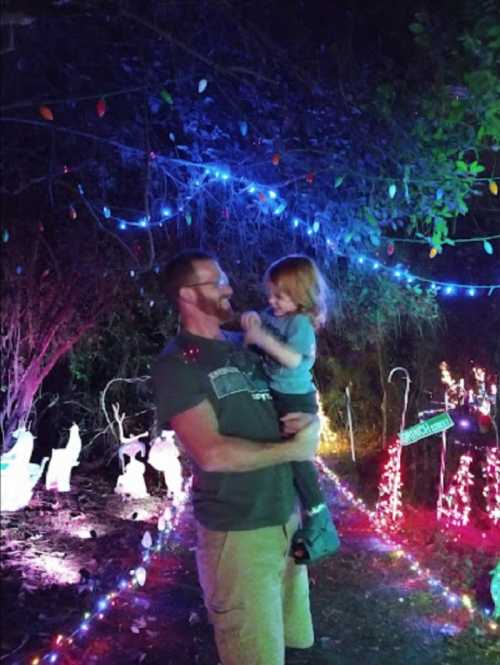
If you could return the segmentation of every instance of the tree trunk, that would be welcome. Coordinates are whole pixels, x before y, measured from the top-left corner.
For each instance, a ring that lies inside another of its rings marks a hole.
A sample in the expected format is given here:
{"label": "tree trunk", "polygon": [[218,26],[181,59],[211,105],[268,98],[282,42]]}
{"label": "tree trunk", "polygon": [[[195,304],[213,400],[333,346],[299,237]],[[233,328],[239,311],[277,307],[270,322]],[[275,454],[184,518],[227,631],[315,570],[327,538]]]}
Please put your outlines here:
{"label": "tree trunk", "polygon": [[35,393],[30,386],[23,385],[18,389],[13,397],[11,409],[3,409],[0,413],[0,428],[3,436],[2,449],[2,453],[8,450],[14,445],[15,441],[13,434],[17,429],[24,426],[28,428],[28,421],[32,406]]}

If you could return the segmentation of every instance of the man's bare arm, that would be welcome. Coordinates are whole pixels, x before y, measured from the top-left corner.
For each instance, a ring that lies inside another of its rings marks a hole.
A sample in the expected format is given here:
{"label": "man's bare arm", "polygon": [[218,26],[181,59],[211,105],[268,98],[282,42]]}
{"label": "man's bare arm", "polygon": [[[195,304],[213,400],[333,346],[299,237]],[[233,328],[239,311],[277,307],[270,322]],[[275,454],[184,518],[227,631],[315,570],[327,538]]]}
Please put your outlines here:
{"label": "man's bare arm", "polygon": [[213,472],[240,472],[251,471],[286,462],[310,460],[314,458],[319,439],[319,419],[313,415],[310,422],[292,438],[283,443],[259,443],[242,438],[222,435],[218,432],[217,420],[212,407],[208,401],[204,400],[200,404],[173,417],[170,423],[188,452],[203,470]]}

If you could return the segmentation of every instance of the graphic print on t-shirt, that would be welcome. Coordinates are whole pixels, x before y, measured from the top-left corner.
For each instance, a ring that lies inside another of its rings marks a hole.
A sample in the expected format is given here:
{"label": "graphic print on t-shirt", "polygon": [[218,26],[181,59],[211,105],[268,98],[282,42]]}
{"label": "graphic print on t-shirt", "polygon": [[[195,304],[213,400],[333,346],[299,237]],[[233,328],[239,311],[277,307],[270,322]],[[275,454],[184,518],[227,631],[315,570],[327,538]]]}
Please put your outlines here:
{"label": "graphic print on t-shirt", "polygon": [[267,383],[263,380],[258,380],[256,371],[256,362],[260,362],[260,359],[245,351],[237,351],[230,354],[226,366],[208,373],[208,377],[217,399],[221,399],[242,392],[246,392],[250,393],[253,399],[266,401],[272,399]]}
{"label": "graphic print on t-shirt", "polygon": [[250,386],[245,376],[235,367],[224,367],[213,371],[208,374],[209,379],[217,399],[221,399],[230,395],[242,392],[250,392]]}

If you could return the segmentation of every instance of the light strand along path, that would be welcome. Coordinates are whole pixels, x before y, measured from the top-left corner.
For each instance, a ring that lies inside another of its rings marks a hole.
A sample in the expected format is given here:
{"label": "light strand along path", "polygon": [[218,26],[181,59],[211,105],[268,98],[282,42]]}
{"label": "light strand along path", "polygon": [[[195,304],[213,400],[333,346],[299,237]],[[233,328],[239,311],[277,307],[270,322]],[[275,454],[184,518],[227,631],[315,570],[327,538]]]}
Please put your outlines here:
{"label": "light strand along path", "polygon": [[[393,557],[368,524],[366,516],[339,496],[332,481],[323,475],[323,485],[342,540],[340,552],[311,568],[311,594],[317,642],[312,649],[304,651],[294,650],[287,652],[287,665],[499,665],[500,644],[478,633],[472,626],[463,631],[441,600],[434,598],[404,562]],[[173,534],[170,549],[153,560],[144,586],[123,593],[101,621],[94,622],[88,633],[63,650],[58,660],[59,664],[146,665],[217,665],[218,661],[210,628],[207,622],[196,577],[194,557],[194,535],[192,515],[187,509],[177,532]],[[122,570],[138,562],[140,536],[135,521],[132,539],[127,522],[121,527],[129,542],[137,542],[137,549],[130,548],[127,553],[114,551],[114,557],[123,555]],[[76,623],[73,614],[67,626],[53,625],[53,630],[68,634]],[[18,653],[5,662],[21,665],[27,664],[26,654]],[[117,542],[118,531],[100,545],[110,550]],[[50,615],[51,607],[47,597],[45,613]]]}

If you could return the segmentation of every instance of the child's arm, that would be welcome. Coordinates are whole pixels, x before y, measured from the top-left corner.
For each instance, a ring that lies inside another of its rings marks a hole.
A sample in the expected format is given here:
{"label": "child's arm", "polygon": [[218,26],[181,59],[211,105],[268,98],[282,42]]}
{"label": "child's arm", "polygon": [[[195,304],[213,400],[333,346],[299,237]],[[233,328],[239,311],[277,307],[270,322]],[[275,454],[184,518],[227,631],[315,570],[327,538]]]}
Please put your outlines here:
{"label": "child's arm", "polygon": [[278,340],[268,331],[262,326],[262,322],[259,316],[256,312],[248,312],[243,315],[241,321],[245,334],[244,342],[248,345],[256,345],[280,364],[290,369],[296,368],[302,360],[302,355],[293,349],[288,345]]}

